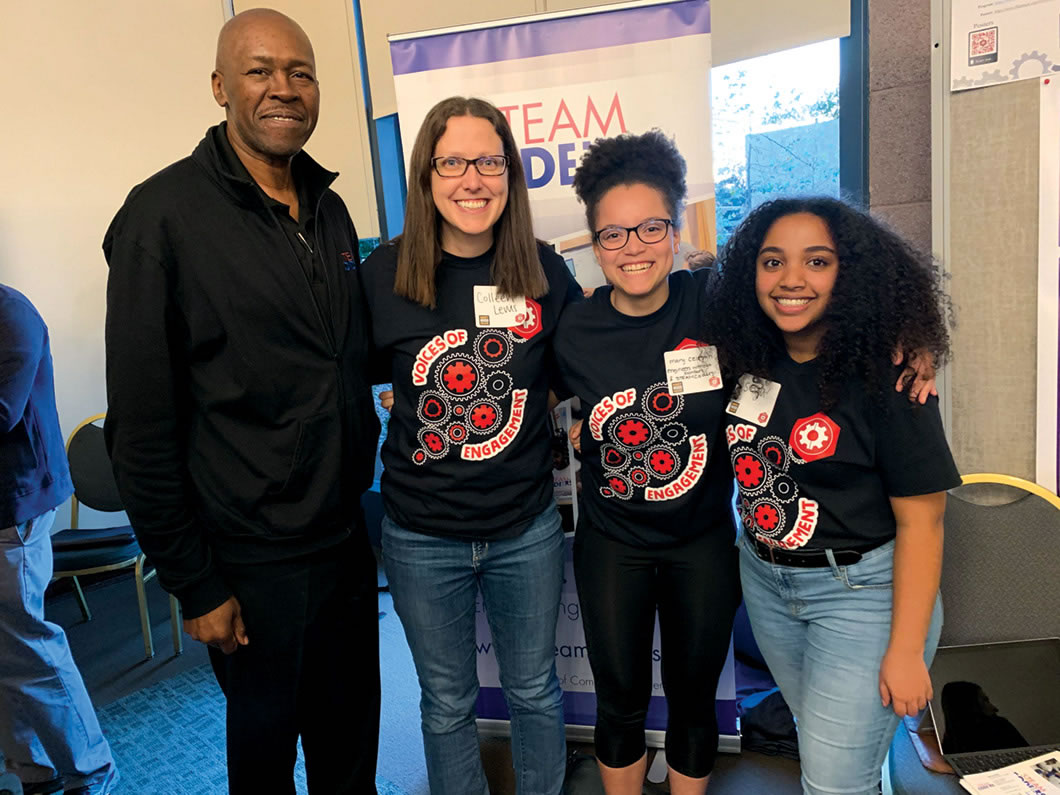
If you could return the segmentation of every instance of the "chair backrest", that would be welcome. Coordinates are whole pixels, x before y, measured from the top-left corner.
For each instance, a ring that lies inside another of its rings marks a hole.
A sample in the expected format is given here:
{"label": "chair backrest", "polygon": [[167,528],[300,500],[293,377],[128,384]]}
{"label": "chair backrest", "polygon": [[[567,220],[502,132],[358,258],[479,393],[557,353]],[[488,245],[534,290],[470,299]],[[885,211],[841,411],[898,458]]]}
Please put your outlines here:
{"label": "chair backrest", "polygon": [[944,610],[941,644],[949,645],[1060,636],[1060,497],[1032,482],[1004,475],[978,474],[964,476],[962,486],[950,492],[945,515],[944,557],[941,586]]}
{"label": "chair backrest", "polygon": [[101,414],[86,419],[71,434],[67,442],[67,455],[75,492],[71,525],[77,528],[77,504],[81,503],[96,510],[110,512],[120,511],[124,509],[117,487],[104,439],[103,429],[97,423],[106,416]]}

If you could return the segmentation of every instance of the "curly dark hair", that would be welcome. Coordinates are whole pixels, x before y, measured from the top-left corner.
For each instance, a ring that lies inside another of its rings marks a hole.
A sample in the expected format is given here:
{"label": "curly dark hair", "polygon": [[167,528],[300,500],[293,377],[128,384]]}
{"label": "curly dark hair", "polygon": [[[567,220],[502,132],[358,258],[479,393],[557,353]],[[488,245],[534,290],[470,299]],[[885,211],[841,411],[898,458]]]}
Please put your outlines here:
{"label": "curly dark hair", "polygon": [[586,218],[590,232],[595,231],[597,204],[610,189],[620,185],[644,184],[659,191],[675,225],[679,226],[687,192],[686,179],[687,165],[673,141],[657,128],[642,134],[625,133],[611,138],[597,138],[586,151],[574,175],[573,186],[577,196],[586,205]]}
{"label": "curly dark hair", "polygon": [[826,329],[818,347],[820,397],[826,409],[836,404],[844,384],[859,382],[881,404],[894,368],[891,356],[900,349],[908,360],[916,353],[930,352],[939,368],[949,355],[949,301],[940,284],[940,275],[930,257],[920,253],[880,221],[840,200],[828,197],[777,198],[754,209],[739,225],[719,255],[719,269],[703,320],[705,338],[717,345],[724,369],[731,377],[746,373],[764,376],[785,348],[782,334],[759,306],[755,288],[758,252],[772,224],[782,217],[798,213],[810,213],[825,221],[835,244],[839,264],[835,286],[822,320]]}

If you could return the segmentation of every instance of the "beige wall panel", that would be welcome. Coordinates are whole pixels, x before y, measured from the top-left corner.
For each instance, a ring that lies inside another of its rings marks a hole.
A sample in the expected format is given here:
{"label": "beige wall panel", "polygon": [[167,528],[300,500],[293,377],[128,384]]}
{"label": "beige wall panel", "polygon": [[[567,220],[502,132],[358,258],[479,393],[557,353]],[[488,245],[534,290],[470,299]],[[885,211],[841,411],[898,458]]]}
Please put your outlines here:
{"label": "beige wall panel", "polygon": [[[313,44],[321,90],[321,107],[318,125],[305,149],[327,169],[341,172],[333,187],[344,199],[361,237],[378,236],[379,229],[370,146],[357,47],[352,3],[348,0],[318,0],[308,3],[291,0],[246,0],[233,4],[236,12],[257,7],[270,7],[289,15],[303,27]],[[376,3],[364,2],[365,7]]]}
{"label": "beige wall panel", "polygon": [[953,450],[961,472],[1000,472],[1034,480],[1035,468],[1037,240],[1039,105],[1037,80],[1021,82],[956,93],[951,96],[950,289],[957,315],[951,376]]}
{"label": "beige wall panel", "polygon": [[[178,3],[144,3],[137,0],[112,0],[106,4],[69,2],[47,3],[5,2],[0,17],[0,48],[6,63],[28,76],[19,111],[8,115],[0,157],[4,190],[0,192],[0,280],[28,295],[50,327],[60,421],[66,434],[82,419],[106,408],[103,334],[106,267],[100,247],[106,228],[132,187],[174,160],[190,154],[208,126],[221,118],[208,82],[213,65],[215,35],[224,18],[219,0],[183,0]],[[65,507],[56,525],[66,522]]]}
{"label": "beige wall panel", "polygon": [[[429,0],[370,0],[361,4],[367,62],[374,115],[378,118],[395,113],[396,105],[387,35],[490,21],[538,13],[563,11],[615,4],[619,0],[509,0],[503,6],[483,0],[470,0],[458,3],[436,3]],[[816,0],[810,3],[792,3],[788,0],[711,0],[713,64],[719,65],[849,34],[849,0]]]}

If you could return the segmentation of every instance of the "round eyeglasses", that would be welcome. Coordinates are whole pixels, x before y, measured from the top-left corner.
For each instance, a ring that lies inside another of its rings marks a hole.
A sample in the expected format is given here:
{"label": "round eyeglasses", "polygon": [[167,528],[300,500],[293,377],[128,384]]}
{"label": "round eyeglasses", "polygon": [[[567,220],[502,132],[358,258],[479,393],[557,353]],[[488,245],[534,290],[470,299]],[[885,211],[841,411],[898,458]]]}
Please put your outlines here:
{"label": "round eyeglasses", "polygon": [[465,174],[469,165],[473,164],[477,172],[483,176],[500,176],[507,170],[508,160],[507,156],[484,156],[473,159],[468,159],[454,156],[432,157],[431,163],[435,171],[442,177],[460,177]]}
{"label": "round eyeglasses", "polygon": [[635,232],[638,238],[645,244],[653,244],[662,241],[667,235],[672,223],[671,219],[660,219],[653,218],[644,221],[635,227],[608,226],[596,231],[593,236],[594,241],[606,250],[615,250],[623,248],[626,244],[631,232]]}

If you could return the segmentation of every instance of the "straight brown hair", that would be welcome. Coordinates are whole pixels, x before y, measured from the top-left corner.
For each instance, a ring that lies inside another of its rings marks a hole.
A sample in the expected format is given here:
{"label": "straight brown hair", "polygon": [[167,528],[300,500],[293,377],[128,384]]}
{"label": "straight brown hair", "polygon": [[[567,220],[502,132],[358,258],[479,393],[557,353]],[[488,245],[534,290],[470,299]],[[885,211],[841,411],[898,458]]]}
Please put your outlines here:
{"label": "straight brown hair", "polygon": [[449,118],[470,115],[490,122],[501,139],[508,162],[508,194],[506,206],[493,228],[495,252],[491,266],[491,280],[503,296],[539,298],[548,292],[548,282],[539,258],[532,226],[529,198],[523,165],[513,136],[504,114],[488,101],[476,98],[451,97],[438,103],[428,112],[417,135],[410,158],[407,201],[403,234],[397,239],[398,253],[394,293],[429,308],[436,307],[435,272],[442,258],[440,217],[434,202],[431,189],[432,169],[431,161],[437,141],[444,134]]}

